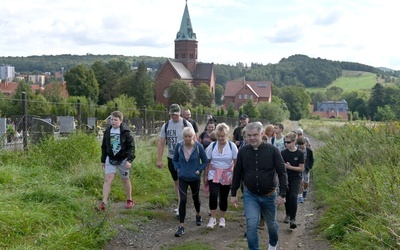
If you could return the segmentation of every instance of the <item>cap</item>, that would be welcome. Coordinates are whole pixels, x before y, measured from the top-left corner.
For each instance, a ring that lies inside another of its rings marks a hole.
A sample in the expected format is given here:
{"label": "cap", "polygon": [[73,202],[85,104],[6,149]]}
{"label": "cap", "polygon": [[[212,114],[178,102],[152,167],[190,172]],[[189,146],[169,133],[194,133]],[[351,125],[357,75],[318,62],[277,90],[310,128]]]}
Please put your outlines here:
{"label": "cap", "polygon": [[240,115],[239,119],[246,119],[249,117],[245,114],[241,114],[243,115]]}
{"label": "cap", "polygon": [[169,113],[170,114],[176,114],[180,115],[181,111],[181,109],[179,105],[177,104],[173,104],[170,106]]}
{"label": "cap", "polygon": [[300,133],[302,135],[303,134],[303,130],[300,128],[299,127],[296,131],[296,132],[299,136]]}

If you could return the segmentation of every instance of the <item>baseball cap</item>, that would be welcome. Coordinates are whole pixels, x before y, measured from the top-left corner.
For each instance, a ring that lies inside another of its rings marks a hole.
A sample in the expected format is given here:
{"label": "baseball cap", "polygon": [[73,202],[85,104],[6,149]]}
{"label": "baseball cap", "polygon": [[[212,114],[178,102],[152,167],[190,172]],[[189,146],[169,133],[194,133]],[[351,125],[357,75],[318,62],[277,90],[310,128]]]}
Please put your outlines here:
{"label": "baseball cap", "polygon": [[179,105],[177,104],[173,104],[170,106],[169,113],[170,114],[176,114],[180,115],[181,111],[181,109]]}
{"label": "baseball cap", "polygon": [[249,117],[245,114],[241,114],[243,115],[240,115],[239,119],[246,119]]}
{"label": "baseball cap", "polygon": [[303,134],[303,130],[300,128],[299,127],[296,131],[296,132],[299,136],[300,133],[302,135]]}

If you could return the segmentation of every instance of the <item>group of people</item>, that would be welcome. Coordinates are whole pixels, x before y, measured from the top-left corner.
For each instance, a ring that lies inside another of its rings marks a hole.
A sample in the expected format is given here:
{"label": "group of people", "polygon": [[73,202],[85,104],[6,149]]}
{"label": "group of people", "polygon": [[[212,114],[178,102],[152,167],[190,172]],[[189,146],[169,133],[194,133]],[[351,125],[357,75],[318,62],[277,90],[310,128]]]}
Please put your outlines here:
{"label": "group of people", "polygon": [[[175,236],[180,238],[185,232],[184,224],[186,215],[187,194],[190,187],[196,213],[195,220],[197,227],[202,225],[200,196],[201,182],[203,182],[203,189],[208,191],[210,217],[206,228],[213,228],[218,225],[221,229],[226,226],[225,214],[228,208],[229,192],[231,196],[230,201],[234,206],[238,205],[238,189],[241,188],[247,227],[246,235],[249,249],[259,249],[258,236],[258,229],[261,217],[265,222],[268,229],[270,250],[276,249],[278,238],[278,224],[276,220],[277,206],[284,204],[286,213],[283,223],[289,223],[289,227],[294,230],[297,226],[296,222],[297,204],[306,198],[309,179],[309,171],[312,167],[314,161],[310,143],[301,129],[283,135],[283,124],[267,125],[264,130],[262,123],[258,122],[249,123],[249,117],[243,113],[239,118],[240,124],[233,132],[233,138],[229,139],[229,126],[224,123],[217,124],[214,118],[209,118],[204,131],[199,134],[197,123],[191,119],[191,111],[185,108],[182,112],[179,104],[172,104],[169,109],[170,119],[162,126],[158,144],[157,167],[162,169],[163,163],[162,159],[165,147],[167,147],[167,162],[169,171],[174,182],[174,187],[178,200],[178,204],[175,212],[179,219],[179,224]],[[103,190],[103,198],[100,209],[105,211],[112,181],[118,170],[123,181],[127,196],[126,208],[132,208],[134,204],[131,195],[131,185],[129,179],[129,172],[132,160],[135,158],[133,137],[122,123],[122,113],[116,111],[111,114],[111,125],[103,137],[101,162],[106,174]]]}

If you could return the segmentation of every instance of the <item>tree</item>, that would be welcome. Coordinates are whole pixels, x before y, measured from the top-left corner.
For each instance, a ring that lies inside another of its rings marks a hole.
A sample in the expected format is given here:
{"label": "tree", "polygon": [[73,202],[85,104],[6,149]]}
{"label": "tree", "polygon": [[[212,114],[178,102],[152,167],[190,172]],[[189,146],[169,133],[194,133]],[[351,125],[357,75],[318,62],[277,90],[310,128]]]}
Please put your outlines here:
{"label": "tree", "polygon": [[67,84],[67,90],[70,96],[84,96],[91,99],[92,101],[97,102],[99,94],[99,87],[94,73],[92,69],[88,68],[86,65],[80,64],[67,72],[64,77]]}
{"label": "tree", "polygon": [[109,71],[103,62],[99,61],[96,61],[91,67],[94,73],[99,86],[99,99],[98,104],[103,104],[110,100],[110,89],[107,85],[107,83],[110,79],[109,78]]}
{"label": "tree", "polygon": [[243,113],[248,115],[250,118],[254,118],[259,117],[259,112],[254,104],[254,103],[253,99],[248,99],[246,103],[242,106],[243,109]]}
{"label": "tree", "polygon": [[279,97],[283,99],[287,106],[289,111],[290,111],[290,119],[293,120],[299,120],[303,118],[307,118],[310,114],[309,108],[310,106],[310,96],[306,90],[307,89],[299,87],[291,86],[287,86],[282,88],[281,89],[280,95]]}
{"label": "tree", "polygon": [[395,115],[390,106],[388,105],[383,106],[385,107],[380,107],[380,105],[377,109],[377,111],[374,116],[374,120],[379,121],[394,121],[395,119]]}
{"label": "tree", "polygon": [[[47,84],[46,87],[43,92],[43,96],[45,97],[47,101],[52,102],[59,102],[63,99],[67,98],[69,96],[64,96],[63,93],[62,89],[63,85],[62,84],[53,82],[54,83]],[[64,92],[66,95],[65,91]]]}
{"label": "tree", "polygon": [[151,80],[150,76],[147,72],[147,68],[144,63],[143,60],[139,65],[137,71],[135,72],[133,84],[132,83],[131,89],[133,94],[131,95],[136,99],[137,105],[138,107],[142,108],[143,106],[147,106],[147,107],[154,104],[154,95],[155,89],[154,84]]}
{"label": "tree", "polygon": [[382,84],[378,83],[376,83],[372,89],[371,92],[371,96],[368,104],[369,112],[369,113],[371,117],[374,117],[376,112],[377,112],[378,107],[384,107],[384,106],[386,103],[385,98],[385,94],[384,87]]}
{"label": "tree", "polygon": [[215,87],[215,103],[218,105],[222,105],[223,102],[224,90],[223,86],[219,84],[216,84]]}
{"label": "tree", "polygon": [[212,102],[213,104],[214,97],[213,93],[210,90],[208,85],[204,83],[201,83],[199,86],[194,89],[195,96],[195,100],[194,104],[197,105],[201,105],[207,107],[211,107]]}
{"label": "tree", "polygon": [[108,110],[114,110],[115,104],[116,102],[118,105],[118,110],[122,112],[124,115],[124,119],[133,118],[138,117],[140,113],[137,108],[136,103],[136,101],[134,97],[130,97],[126,94],[122,94],[113,100],[108,102],[107,103],[106,105]]}
{"label": "tree", "polygon": [[344,90],[342,88],[335,86],[333,86],[328,89],[327,89],[325,93],[327,100],[333,101],[337,101],[341,99],[340,98]]}
{"label": "tree", "polygon": [[168,99],[169,105],[176,103],[180,104],[181,106],[185,106],[190,103],[194,99],[194,95],[193,91],[187,82],[180,80],[175,79],[172,83],[168,89],[168,95],[169,95]]}
{"label": "tree", "polygon": [[279,101],[269,103],[267,102],[261,102],[257,104],[257,108],[259,113],[259,118],[263,119],[267,119],[270,123],[275,124],[273,123],[281,122],[289,118],[289,112],[286,107],[285,103],[279,98],[277,97],[273,99],[279,99]]}

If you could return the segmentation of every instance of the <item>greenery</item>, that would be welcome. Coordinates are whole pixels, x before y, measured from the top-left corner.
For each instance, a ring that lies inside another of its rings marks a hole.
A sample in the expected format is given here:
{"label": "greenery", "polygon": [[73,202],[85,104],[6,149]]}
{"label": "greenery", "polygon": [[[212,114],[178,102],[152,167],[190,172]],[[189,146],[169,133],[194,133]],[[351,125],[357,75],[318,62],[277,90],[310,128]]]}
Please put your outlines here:
{"label": "greenery", "polygon": [[[341,123],[335,125],[331,124],[331,129],[328,136],[324,136],[325,145],[318,150],[315,156],[317,165],[313,169],[313,179],[315,184],[316,196],[319,205],[326,208],[319,225],[320,229],[324,234],[334,245],[338,249],[398,249],[400,242],[400,208],[399,204],[400,190],[400,178],[398,160],[400,156],[400,123],[369,124],[365,123],[351,123],[345,124]],[[302,121],[301,123],[305,131],[320,137],[327,131],[320,132],[318,128],[326,129],[325,122]]]}
{"label": "greenery", "polygon": [[[30,147],[28,151],[11,152],[7,151],[0,151],[0,219],[0,249],[60,249],[60,243],[63,249],[101,249],[115,234],[110,218],[111,214],[99,212],[96,208],[101,197],[104,174],[100,166],[100,145],[98,140],[95,136],[78,133],[61,140],[49,139],[36,146]],[[163,217],[162,208],[172,202],[175,196],[172,189],[168,169],[160,170],[154,167],[150,162],[155,162],[157,157],[155,139],[140,141],[137,150],[137,156],[141,156],[135,162],[131,178],[133,183],[141,183],[133,188],[133,195],[137,203],[138,211],[154,210],[153,217]],[[114,202],[125,201],[125,194],[122,184],[116,178],[110,196],[110,205]],[[142,215],[128,211],[132,213],[132,221],[125,222],[127,227],[148,216],[149,212]]]}

